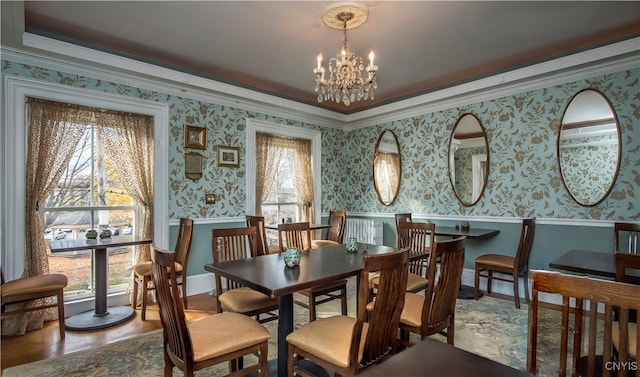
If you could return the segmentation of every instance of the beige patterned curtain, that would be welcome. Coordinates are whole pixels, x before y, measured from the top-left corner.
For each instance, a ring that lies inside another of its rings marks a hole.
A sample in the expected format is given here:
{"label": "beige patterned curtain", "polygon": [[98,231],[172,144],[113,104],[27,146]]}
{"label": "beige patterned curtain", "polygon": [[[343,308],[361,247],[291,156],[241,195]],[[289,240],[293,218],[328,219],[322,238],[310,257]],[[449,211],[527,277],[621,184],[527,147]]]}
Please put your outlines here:
{"label": "beige patterned curtain", "polygon": [[261,203],[265,201],[269,195],[269,191],[272,186],[275,179],[282,153],[282,149],[278,146],[280,138],[264,133],[256,133],[256,193],[255,214],[261,217]]}
{"label": "beige patterned curtain", "polygon": [[[125,191],[139,203],[143,209],[140,221],[140,237],[153,239],[153,157],[154,153],[152,117],[142,115],[116,112],[95,112],[96,123],[104,141],[105,153],[113,162],[117,174],[121,180]],[[134,263],[138,263],[151,260],[149,245],[136,246],[136,254]]]}
{"label": "beige patterned curtain", "polygon": [[289,162],[297,196],[302,205],[301,221],[313,222],[314,216],[313,177],[311,166],[311,141],[306,139],[296,139],[261,133],[256,133],[256,212],[260,214],[260,203],[267,199],[275,178],[281,158],[286,158]]}
{"label": "beige patterned curtain", "polygon": [[314,217],[314,200],[313,179],[311,159],[311,144],[310,140],[302,139],[290,139],[290,146],[296,155],[293,161],[295,161],[294,175],[295,177],[295,189],[302,206],[301,222],[307,221],[313,223]]}
{"label": "beige patterned curtain", "polygon": [[[25,265],[22,277],[29,277],[49,273],[49,267],[46,247],[42,237],[43,226],[39,212],[39,206],[54,189],[65,171],[80,139],[91,120],[91,110],[81,106],[33,98],[28,98],[27,128],[27,157],[25,173],[26,181]],[[22,315],[14,315],[4,318],[2,322],[2,335],[20,335],[32,330],[41,328],[44,319],[54,319],[57,313],[53,308],[42,311],[29,312]],[[22,125],[11,125],[17,127]]]}

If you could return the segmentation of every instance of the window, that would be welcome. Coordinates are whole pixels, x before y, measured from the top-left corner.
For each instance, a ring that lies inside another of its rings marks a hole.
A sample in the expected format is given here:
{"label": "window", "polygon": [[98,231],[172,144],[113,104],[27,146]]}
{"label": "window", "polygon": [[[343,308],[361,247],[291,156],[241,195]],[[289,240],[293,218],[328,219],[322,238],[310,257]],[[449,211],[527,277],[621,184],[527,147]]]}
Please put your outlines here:
{"label": "window", "polygon": [[[304,221],[319,223],[320,215],[320,185],[313,182],[320,182],[321,132],[296,127],[280,125],[248,118],[247,123],[247,213],[263,215],[267,224],[273,224],[291,218],[291,222]],[[277,236],[274,232],[267,231],[267,238],[271,239],[270,243],[275,245]],[[264,156],[269,156],[269,168],[265,168]],[[308,170],[306,174],[300,173],[299,167]],[[270,142],[265,142],[265,136]]]}
{"label": "window", "polygon": [[[116,128],[131,127],[151,128],[150,117],[134,116],[138,121],[126,122],[132,115],[121,116],[116,112],[93,109],[79,106],[79,111],[91,114],[89,121],[79,121],[88,117],[74,117],[72,121],[64,121],[64,115],[55,114],[58,118],[39,115],[39,119],[45,119],[45,127],[56,127],[64,130],[51,133],[64,139],[66,129],[76,136],[68,138],[69,158],[56,158],[58,166],[52,168],[53,183],[44,202],[38,205],[45,240],[85,239],[86,230],[95,229],[99,232],[108,228],[114,236],[138,233],[141,208],[127,191],[131,191],[131,181],[126,175],[129,170],[117,167],[123,161],[116,158],[120,149],[112,147],[126,142]],[[53,254],[47,247],[47,256],[50,272],[65,274],[70,279],[65,291],[67,300],[75,300],[93,296],[93,253],[89,250],[67,253]],[[134,262],[134,247],[109,248],[109,293],[126,291],[131,274],[131,267]],[[34,105],[36,109],[46,112],[64,105],[50,101],[30,99],[45,105]],[[148,135],[148,131],[135,134]],[[29,138],[29,143],[35,142]]]}

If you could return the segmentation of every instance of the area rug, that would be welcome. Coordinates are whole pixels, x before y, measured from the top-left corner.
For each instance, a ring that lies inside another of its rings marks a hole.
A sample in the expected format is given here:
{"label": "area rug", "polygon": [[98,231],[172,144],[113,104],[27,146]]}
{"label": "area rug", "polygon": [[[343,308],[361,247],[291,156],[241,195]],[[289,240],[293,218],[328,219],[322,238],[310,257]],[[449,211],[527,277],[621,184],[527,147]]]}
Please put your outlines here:
{"label": "area rug", "polygon": [[[161,329],[137,337],[51,359],[31,363],[6,369],[2,375],[6,377],[31,376],[35,377],[56,376],[79,377],[133,376],[140,377],[156,377],[162,375],[163,365]],[[485,296],[479,300],[458,300],[456,310],[455,346],[479,354],[520,370],[526,370],[527,328],[527,306],[523,304],[521,309],[515,309],[512,301],[504,300]],[[539,330],[542,335],[538,353],[538,376],[557,376],[558,343],[547,335],[558,334],[559,312],[543,309],[542,325]],[[222,364],[195,373],[200,377],[222,376],[228,373],[227,364]],[[272,334],[269,346],[269,358],[275,358],[277,351],[276,339],[277,321],[264,324]],[[339,314],[339,302],[319,306],[318,318]],[[308,311],[296,305],[295,326],[299,327],[308,321]],[[355,313],[355,303],[349,302],[349,314]],[[174,376],[182,375],[174,368]],[[350,294],[356,290],[351,285]],[[444,337],[434,336],[444,341]],[[419,341],[415,336],[411,341]],[[253,362],[247,359],[245,363]]]}

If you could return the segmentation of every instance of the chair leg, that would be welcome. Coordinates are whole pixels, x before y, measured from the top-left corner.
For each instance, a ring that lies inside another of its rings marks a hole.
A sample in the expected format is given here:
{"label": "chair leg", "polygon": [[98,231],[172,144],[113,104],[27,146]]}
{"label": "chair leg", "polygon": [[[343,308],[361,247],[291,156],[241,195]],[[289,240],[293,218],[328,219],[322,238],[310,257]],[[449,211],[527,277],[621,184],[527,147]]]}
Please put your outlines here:
{"label": "chair leg", "polygon": [[528,273],[529,272],[525,272],[523,275],[523,280],[525,291],[525,296],[527,305],[528,304],[530,303],[529,289],[529,285],[528,278],[529,280]]}
{"label": "chair leg", "polygon": [[341,290],[341,297],[342,315],[346,316],[347,314],[347,293],[346,284]]}
{"label": "chair leg", "polygon": [[487,291],[488,295],[491,295],[491,289],[493,276],[493,272],[492,270],[488,270],[487,279]]}
{"label": "chair leg", "polygon": [[150,281],[148,277],[144,276],[143,279],[142,289],[141,306],[141,318],[143,321],[146,320],[146,310],[148,291],[148,285],[149,281]]}
{"label": "chair leg", "polygon": [[316,320],[316,297],[314,293],[310,293],[309,298],[309,309],[308,307],[309,313],[309,321],[312,322]]}
{"label": "chair leg", "polygon": [[138,276],[134,274],[133,289],[132,306],[134,310],[137,308],[138,304],[137,305],[138,294],[139,284],[138,280]]}
{"label": "chair leg", "polygon": [[518,283],[519,279],[517,271],[513,276],[513,283],[514,295],[515,305],[517,309],[520,309],[519,289]]}
{"label": "chair leg", "polygon": [[59,329],[60,333],[60,338],[61,340],[65,339],[65,329],[66,325],[65,325],[64,302],[64,295],[63,290],[60,290],[57,296],[58,314]]}
{"label": "chair leg", "polygon": [[477,300],[478,300],[479,296],[479,267],[477,266],[475,267],[474,286],[474,299]]}
{"label": "chair leg", "polygon": [[448,344],[454,346],[455,330],[455,315],[454,313],[451,317],[450,322],[451,320],[449,327],[446,329],[447,341]]}
{"label": "chair leg", "polygon": [[268,354],[268,341],[266,341],[260,345],[260,376],[263,377],[268,377],[269,375]]}

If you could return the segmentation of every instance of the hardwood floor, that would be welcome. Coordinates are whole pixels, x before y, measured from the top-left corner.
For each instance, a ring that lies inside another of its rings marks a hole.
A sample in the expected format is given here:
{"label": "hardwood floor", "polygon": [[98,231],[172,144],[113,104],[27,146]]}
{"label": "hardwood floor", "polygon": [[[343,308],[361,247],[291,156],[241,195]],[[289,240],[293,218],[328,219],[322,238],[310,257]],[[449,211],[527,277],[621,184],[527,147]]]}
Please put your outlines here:
{"label": "hardwood floor", "polygon": [[[106,329],[95,331],[67,331],[64,342],[60,342],[57,321],[46,322],[42,329],[29,332],[22,336],[2,337],[0,350],[1,356],[0,370],[14,366],[55,357],[133,337],[137,335],[156,330],[161,328],[158,310],[156,304],[151,304],[147,307],[146,320],[142,321],[140,317],[140,309],[137,310],[135,318],[123,324]],[[193,320],[216,312],[215,301],[210,295],[204,293],[188,297],[189,307],[186,311],[186,320]]]}

